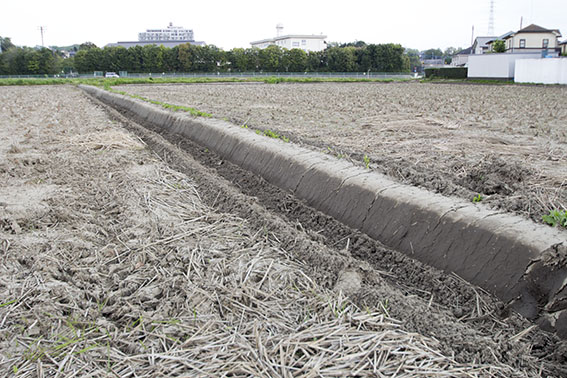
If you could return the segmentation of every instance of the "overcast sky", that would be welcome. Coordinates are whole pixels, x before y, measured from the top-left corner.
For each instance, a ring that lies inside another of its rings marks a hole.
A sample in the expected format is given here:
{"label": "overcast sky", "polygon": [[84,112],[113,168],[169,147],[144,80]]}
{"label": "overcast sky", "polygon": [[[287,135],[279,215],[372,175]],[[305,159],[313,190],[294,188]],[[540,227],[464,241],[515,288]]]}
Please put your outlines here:
{"label": "overcast sky", "polygon": [[[284,24],[284,34],[325,34],[330,42],[348,42],[360,40],[370,43],[399,43],[405,47],[423,50],[429,48],[466,47],[470,45],[473,25],[475,36],[486,36],[488,31],[490,0],[465,1],[451,0],[328,1],[286,0],[279,2],[249,0],[183,1],[172,0],[160,1],[121,1],[99,0],[91,3],[73,0],[27,1],[3,0],[0,9],[0,37],[11,37],[13,44],[29,46],[41,45],[40,25],[45,27],[45,46],[54,45],[62,46],[89,41],[100,47],[112,42],[137,40],[138,33],[150,28],[164,28],[170,23],[194,30],[195,39],[229,50],[235,47],[250,47],[250,42],[275,36],[277,23]],[[546,28],[559,29],[563,35],[562,40],[567,39],[567,0],[495,0],[494,29],[496,35],[519,29],[522,16],[524,26],[534,23]]]}

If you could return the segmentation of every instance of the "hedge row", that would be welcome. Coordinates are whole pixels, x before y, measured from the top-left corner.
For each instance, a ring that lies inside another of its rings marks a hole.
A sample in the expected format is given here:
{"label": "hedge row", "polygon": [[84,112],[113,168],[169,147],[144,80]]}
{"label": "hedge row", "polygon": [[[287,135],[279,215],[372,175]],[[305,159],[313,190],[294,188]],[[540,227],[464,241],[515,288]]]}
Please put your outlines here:
{"label": "hedge row", "polygon": [[444,67],[440,68],[425,68],[425,78],[436,78],[457,79],[466,79],[467,77],[468,69],[465,67]]}

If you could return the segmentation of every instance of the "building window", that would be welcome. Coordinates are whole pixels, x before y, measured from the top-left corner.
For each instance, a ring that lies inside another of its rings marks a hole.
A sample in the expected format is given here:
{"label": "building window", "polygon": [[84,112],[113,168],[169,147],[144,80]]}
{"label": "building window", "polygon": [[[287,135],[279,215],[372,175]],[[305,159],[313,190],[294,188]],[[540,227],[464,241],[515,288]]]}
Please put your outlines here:
{"label": "building window", "polygon": [[526,46],[526,40],[524,39],[520,39],[519,43],[519,47],[521,48],[525,48]]}
{"label": "building window", "polygon": [[549,39],[543,39],[542,48],[547,49],[549,45]]}
{"label": "building window", "polygon": [[302,40],[301,43],[302,45],[306,45],[307,43],[307,41],[306,40]]}
{"label": "building window", "polygon": [[292,45],[294,47],[299,47],[299,42],[293,42]]}

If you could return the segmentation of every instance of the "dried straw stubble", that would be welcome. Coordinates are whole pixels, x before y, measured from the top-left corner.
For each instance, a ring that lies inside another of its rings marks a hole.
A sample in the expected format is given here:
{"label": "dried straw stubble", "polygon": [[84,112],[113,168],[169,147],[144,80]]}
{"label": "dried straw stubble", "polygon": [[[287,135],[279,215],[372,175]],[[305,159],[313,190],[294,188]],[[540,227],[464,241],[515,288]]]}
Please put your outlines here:
{"label": "dried straw stubble", "polygon": [[[458,363],[437,351],[438,341],[405,331],[398,321],[389,318],[379,309],[360,310],[341,294],[319,287],[305,272],[305,266],[280,247],[278,240],[263,230],[252,230],[245,219],[216,211],[202,202],[190,178],[167,167],[106,119],[103,113],[70,88],[9,88],[0,95],[11,97],[24,91],[25,99],[36,106],[27,108],[28,120],[19,120],[32,131],[25,144],[42,155],[41,169],[16,166],[13,158],[1,160],[3,167],[13,167],[18,179],[3,174],[11,183],[46,182],[59,188],[43,200],[50,209],[38,219],[23,219],[23,235],[0,229],[3,248],[0,270],[0,371],[25,376],[59,375],[63,376],[106,375],[147,377],[163,375],[231,376],[301,376],[390,375],[405,376],[428,375],[457,376],[522,375],[508,367]],[[68,98],[73,98],[75,113],[44,125],[45,113],[54,114],[54,109],[69,107]]]}

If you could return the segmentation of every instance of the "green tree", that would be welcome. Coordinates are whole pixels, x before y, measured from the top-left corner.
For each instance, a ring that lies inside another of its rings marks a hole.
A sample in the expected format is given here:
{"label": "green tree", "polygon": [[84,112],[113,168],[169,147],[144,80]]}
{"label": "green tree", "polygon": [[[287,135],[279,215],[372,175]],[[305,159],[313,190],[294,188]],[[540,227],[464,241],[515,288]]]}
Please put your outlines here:
{"label": "green tree", "polygon": [[422,54],[423,59],[442,59],[444,55],[441,49],[427,49],[429,50],[422,51],[421,56]]}
{"label": "green tree", "polygon": [[87,50],[93,48],[97,48],[97,47],[94,43],[90,42],[85,42],[80,45],[78,50]]}
{"label": "green tree", "polygon": [[127,49],[121,46],[115,46],[111,47],[105,47],[102,51],[103,59],[102,66],[102,70],[105,71],[119,72],[120,71],[128,71],[130,67],[130,57]]}
{"label": "green tree", "polygon": [[231,70],[238,72],[243,72],[247,70],[247,57],[244,48],[235,48],[228,52],[227,57]]}
{"label": "green tree", "polygon": [[418,71],[421,67],[421,62],[419,54],[419,50],[415,49],[411,49],[409,48],[405,50],[405,53],[409,60],[409,64],[411,72],[412,71]]}
{"label": "green tree", "polygon": [[195,52],[193,64],[193,71],[198,72],[214,72],[219,70],[224,60],[223,55],[220,49],[213,45],[208,45],[204,46],[195,46]]}
{"label": "green tree", "polygon": [[375,71],[380,72],[407,72],[410,68],[410,61],[408,56],[404,54],[405,50],[400,44],[389,44],[381,44],[377,46],[375,65]]}
{"label": "green tree", "polygon": [[506,46],[504,41],[502,40],[497,40],[492,43],[492,51],[495,53],[504,53],[506,50]]}
{"label": "green tree", "polygon": [[283,50],[279,46],[275,45],[271,45],[266,48],[259,51],[259,60],[260,70],[267,72],[278,72],[280,69],[280,63],[282,59],[283,55]]}
{"label": "green tree", "polygon": [[83,73],[90,73],[96,71],[104,71],[104,56],[103,52],[100,48],[96,47],[90,47],[88,48],[82,48],[76,53],[75,58],[75,67],[78,72]]}
{"label": "green tree", "polygon": [[16,47],[15,46],[11,41],[12,40],[8,37],[0,37],[0,52],[5,52],[12,48]]}
{"label": "green tree", "polygon": [[179,50],[178,46],[175,46],[175,47],[168,49],[164,52],[163,63],[165,72],[177,72],[180,70],[179,57]]}
{"label": "green tree", "polygon": [[195,53],[196,46],[189,43],[186,43],[178,46],[178,52],[179,66],[181,71],[186,72],[191,72],[193,67],[193,63],[196,58],[196,51]]}
{"label": "green tree", "polygon": [[353,47],[347,47],[343,48],[337,47],[331,47],[326,50],[329,71],[334,72],[354,72],[356,69],[356,57],[355,53],[356,49]]}
{"label": "green tree", "polygon": [[246,60],[246,71],[250,72],[257,71],[259,70],[260,66],[260,60],[259,56],[260,52],[260,49],[256,48],[248,48],[245,50]]}
{"label": "green tree", "polygon": [[127,71],[129,72],[138,73],[144,72],[143,69],[144,55],[142,46],[137,45],[127,49],[128,55],[128,61],[129,63]]}
{"label": "green tree", "polygon": [[307,55],[307,71],[312,72],[316,72],[325,70],[327,65],[326,61],[326,51],[310,51]]}
{"label": "green tree", "polygon": [[147,73],[156,72],[163,72],[163,46],[159,47],[155,45],[144,45],[142,48],[142,53],[143,61],[142,72],[149,72]]}
{"label": "green tree", "polygon": [[287,72],[305,72],[307,69],[307,53],[300,49],[295,48],[290,50],[285,49],[283,53],[282,62],[283,70]]}
{"label": "green tree", "polygon": [[58,67],[58,71],[67,74],[76,71],[75,66],[74,59],[75,58],[71,57],[70,58],[62,59],[59,63]]}

